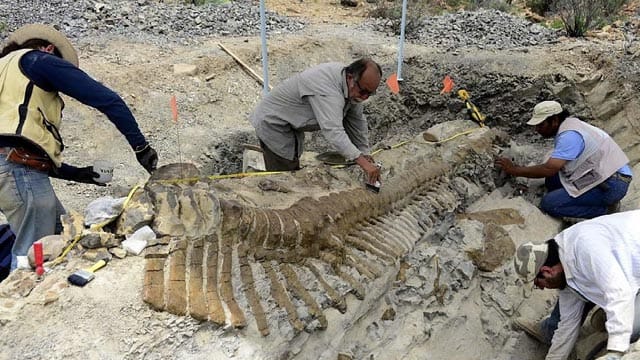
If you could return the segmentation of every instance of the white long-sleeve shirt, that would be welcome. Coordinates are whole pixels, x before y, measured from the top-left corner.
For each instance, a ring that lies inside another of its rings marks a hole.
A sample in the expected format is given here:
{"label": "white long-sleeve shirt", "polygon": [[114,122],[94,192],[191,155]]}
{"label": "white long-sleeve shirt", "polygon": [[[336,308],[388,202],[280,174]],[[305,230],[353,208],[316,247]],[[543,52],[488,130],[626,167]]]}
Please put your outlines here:
{"label": "white long-sleeve shirt", "polygon": [[600,217],[581,222],[563,231],[555,237],[559,250],[559,255],[567,281],[567,287],[559,292],[559,302],[561,318],[546,359],[566,359],[571,351],[578,336],[583,309],[587,301],[592,302],[604,309],[607,317],[606,328],[609,336],[607,350],[626,351],[629,347],[635,312],[634,306],[636,294],[640,288],[640,231],[637,230],[640,223],[640,209]]}

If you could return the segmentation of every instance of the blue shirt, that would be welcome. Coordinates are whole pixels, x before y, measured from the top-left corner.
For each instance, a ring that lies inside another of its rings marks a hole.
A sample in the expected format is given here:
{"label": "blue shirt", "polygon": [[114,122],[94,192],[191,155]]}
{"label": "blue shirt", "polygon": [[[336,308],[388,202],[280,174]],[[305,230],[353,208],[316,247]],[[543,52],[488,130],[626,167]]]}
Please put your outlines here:
{"label": "blue shirt", "polygon": [[20,66],[25,76],[34,82],[34,84],[46,91],[53,92],[59,92],[69,96],[88,106],[95,108],[104,114],[125,137],[133,149],[144,147],[147,143],[144,136],[141,132],[133,115],[121,97],[113,91],[95,80],[83,71],[65,60],[54,55],[38,50],[26,53],[20,60]]}
{"label": "blue shirt", "polygon": [[[579,132],[573,130],[570,130],[559,133],[555,138],[555,146],[551,158],[559,159],[568,161],[575,160],[583,151],[585,147],[584,139]],[[625,165],[617,171],[622,174],[632,176],[632,171],[628,164]]]}

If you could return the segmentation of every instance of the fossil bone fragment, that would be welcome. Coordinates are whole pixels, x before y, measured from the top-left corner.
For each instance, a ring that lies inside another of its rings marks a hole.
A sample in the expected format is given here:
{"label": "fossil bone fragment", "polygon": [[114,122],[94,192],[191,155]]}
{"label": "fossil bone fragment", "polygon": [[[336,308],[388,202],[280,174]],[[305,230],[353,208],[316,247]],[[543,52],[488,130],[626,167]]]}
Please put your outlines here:
{"label": "fossil bone fragment", "polygon": [[[258,332],[266,337],[271,331],[268,313],[275,306],[284,311],[294,332],[327,328],[326,307],[333,307],[343,313],[347,310],[346,294],[350,293],[360,300],[367,298],[372,292],[380,296],[380,290],[367,286],[380,278],[394,278],[402,258],[443,216],[458,211],[466,197],[452,182],[458,168],[471,161],[484,161],[487,170],[492,160],[492,131],[486,128],[437,146],[413,143],[378,154],[384,164],[394,164],[386,171],[382,190],[377,195],[364,189],[355,170],[341,170],[328,167],[308,168],[295,173],[278,175],[278,183],[287,183],[288,193],[260,191],[260,180],[249,178],[212,181],[206,179],[185,183],[159,179],[149,182],[142,190],[156,211],[152,226],[158,235],[171,237],[170,244],[147,249],[143,297],[153,308],[239,328],[255,325]],[[302,282],[299,274],[306,274],[312,278]],[[459,178],[479,185],[475,179]],[[261,266],[259,277],[255,266]]]}

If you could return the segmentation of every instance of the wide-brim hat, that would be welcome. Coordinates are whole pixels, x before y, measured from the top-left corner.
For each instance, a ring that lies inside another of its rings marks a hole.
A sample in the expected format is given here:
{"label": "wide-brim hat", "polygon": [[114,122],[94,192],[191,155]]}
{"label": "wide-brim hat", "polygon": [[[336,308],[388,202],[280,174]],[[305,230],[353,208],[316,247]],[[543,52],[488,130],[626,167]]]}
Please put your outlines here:
{"label": "wide-brim hat", "polygon": [[45,40],[53,44],[60,53],[64,59],[78,67],[79,63],[77,52],[67,37],[57,30],[52,26],[44,24],[29,24],[21,27],[14,31],[8,38],[8,42],[16,42],[19,46],[32,39],[40,39]]}
{"label": "wide-brim hat", "polygon": [[546,120],[549,117],[553,115],[560,114],[563,110],[562,106],[558,102],[554,101],[544,101],[537,104],[534,108],[533,115],[531,119],[526,124],[534,126],[539,124]]}

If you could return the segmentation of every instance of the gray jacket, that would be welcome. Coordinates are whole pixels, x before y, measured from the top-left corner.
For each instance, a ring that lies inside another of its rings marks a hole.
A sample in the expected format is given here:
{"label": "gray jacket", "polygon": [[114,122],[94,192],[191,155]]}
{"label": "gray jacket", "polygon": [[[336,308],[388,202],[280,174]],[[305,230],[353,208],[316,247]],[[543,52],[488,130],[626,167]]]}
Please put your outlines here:
{"label": "gray jacket", "polygon": [[367,122],[363,114],[362,104],[352,103],[348,101],[348,88],[343,63],[323,63],[310,68],[286,80],[265,96],[250,116],[250,121],[255,128],[258,137],[276,154],[292,161],[297,153],[298,157],[303,153],[304,132],[321,130],[323,135],[330,144],[348,160],[353,160],[361,154],[369,154]]}

